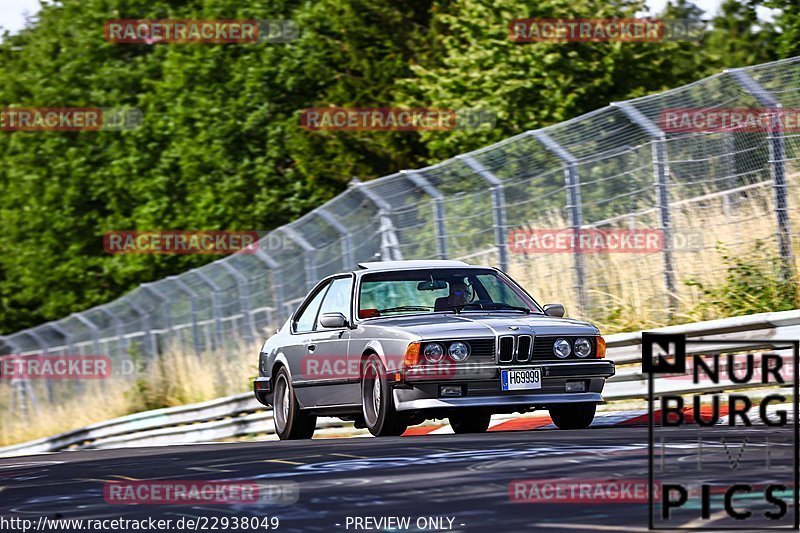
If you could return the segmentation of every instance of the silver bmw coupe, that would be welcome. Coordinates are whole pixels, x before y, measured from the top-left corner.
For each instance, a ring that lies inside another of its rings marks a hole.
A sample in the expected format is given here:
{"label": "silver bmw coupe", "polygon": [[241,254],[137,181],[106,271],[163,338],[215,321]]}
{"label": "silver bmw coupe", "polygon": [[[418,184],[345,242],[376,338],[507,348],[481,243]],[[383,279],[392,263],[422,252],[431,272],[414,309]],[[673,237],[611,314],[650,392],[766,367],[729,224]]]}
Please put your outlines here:
{"label": "silver bmw coupe", "polygon": [[360,264],[358,270],[326,277],[316,285],[281,329],[264,343],[259,354],[259,376],[254,382],[254,394],[260,402],[274,408],[275,431],[281,439],[312,438],[318,415],[339,417],[378,436],[401,435],[409,426],[431,419],[448,418],[455,433],[486,432],[492,414],[546,409],[559,429],[584,429],[592,423],[606,379],[615,373],[614,363],[605,359],[605,342],[598,329],[589,323],[563,317],[565,308],[559,304],[540,305],[518,284],[499,269],[469,265],[459,261],[385,261]]}

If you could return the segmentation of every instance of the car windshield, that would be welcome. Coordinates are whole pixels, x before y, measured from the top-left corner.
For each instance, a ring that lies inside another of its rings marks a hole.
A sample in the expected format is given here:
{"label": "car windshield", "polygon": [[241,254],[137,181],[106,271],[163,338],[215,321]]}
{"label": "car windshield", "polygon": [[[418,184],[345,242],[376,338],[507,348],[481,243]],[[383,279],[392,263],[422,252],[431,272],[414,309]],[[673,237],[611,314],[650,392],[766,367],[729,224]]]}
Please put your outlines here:
{"label": "car windshield", "polygon": [[498,275],[493,269],[433,269],[379,272],[366,274],[361,278],[359,305],[359,318],[442,312],[453,313],[483,312],[524,313],[541,313],[537,306],[520,290],[514,287]]}

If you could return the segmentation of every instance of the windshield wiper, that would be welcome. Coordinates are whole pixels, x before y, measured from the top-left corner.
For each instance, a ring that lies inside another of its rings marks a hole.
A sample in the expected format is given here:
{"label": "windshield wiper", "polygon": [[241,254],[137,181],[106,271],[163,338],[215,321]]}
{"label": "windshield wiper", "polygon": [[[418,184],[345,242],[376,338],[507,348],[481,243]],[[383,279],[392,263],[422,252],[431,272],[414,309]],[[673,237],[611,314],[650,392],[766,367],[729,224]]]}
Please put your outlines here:
{"label": "windshield wiper", "polygon": [[454,311],[457,313],[466,308],[472,306],[477,306],[483,310],[499,310],[504,309],[521,311],[526,314],[530,314],[531,310],[525,307],[514,306],[504,303],[479,303],[469,303],[459,306],[453,306]]}
{"label": "windshield wiper", "polygon": [[387,312],[404,311],[425,311],[432,310],[434,307],[418,306],[398,306],[400,307],[395,307],[377,310],[381,313]]}

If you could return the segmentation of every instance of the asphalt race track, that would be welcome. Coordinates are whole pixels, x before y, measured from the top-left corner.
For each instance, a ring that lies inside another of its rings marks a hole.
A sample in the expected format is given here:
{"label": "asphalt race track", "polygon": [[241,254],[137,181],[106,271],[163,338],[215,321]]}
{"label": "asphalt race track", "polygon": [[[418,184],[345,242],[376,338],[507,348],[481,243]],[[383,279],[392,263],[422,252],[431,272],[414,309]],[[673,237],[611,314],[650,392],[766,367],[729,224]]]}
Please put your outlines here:
{"label": "asphalt race track", "polygon": [[[539,430],[535,431],[507,431],[473,435],[432,435],[390,438],[323,439],[310,441],[208,444],[185,446],[64,452],[0,460],[0,514],[5,517],[98,518],[277,516],[280,520],[279,531],[357,531],[351,517],[411,516],[411,531],[420,531],[414,524],[419,517],[450,517],[452,525],[445,519],[443,528],[421,530],[482,531],[647,531],[647,503],[512,503],[508,486],[514,479],[610,479],[647,480],[648,466],[647,428],[639,427],[592,428],[580,431]],[[103,487],[109,481],[148,479],[295,482],[299,491],[298,502],[288,505],[110,505],[104,500]],[[737,428],[738,437],[749,432],[763,436],[763,428]],[[743,464],[761,460],[748,452],[739,456]],[[691,432],[675,430],[674,435],[688,438]]]}

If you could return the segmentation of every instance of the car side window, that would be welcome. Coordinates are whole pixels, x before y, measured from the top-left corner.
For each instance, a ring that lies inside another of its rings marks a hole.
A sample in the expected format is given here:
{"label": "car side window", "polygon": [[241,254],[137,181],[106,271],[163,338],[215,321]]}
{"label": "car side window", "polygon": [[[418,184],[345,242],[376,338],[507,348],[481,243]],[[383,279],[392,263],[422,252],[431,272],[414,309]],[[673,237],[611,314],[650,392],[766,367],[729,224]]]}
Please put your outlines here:
{"label": "car side window", "polygon": [[[331,313],[338,312],[342,314],[349,320],[350,316],[350,307],[352,287],[352,277],[334,279],[321,305],[319,316],[321,316],[325,313]],[[315,329],[324,329],[318,323]]]}
{"label": "car side window", "polygon": [[294,333],[303,333],[312,331],[316,322],[317,314],[323,299],[331,284],[327,284],[325,287],[321,288],[309,303],[295,320],[294,329]]}

